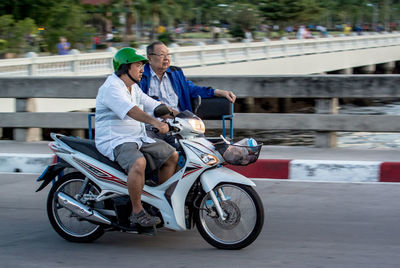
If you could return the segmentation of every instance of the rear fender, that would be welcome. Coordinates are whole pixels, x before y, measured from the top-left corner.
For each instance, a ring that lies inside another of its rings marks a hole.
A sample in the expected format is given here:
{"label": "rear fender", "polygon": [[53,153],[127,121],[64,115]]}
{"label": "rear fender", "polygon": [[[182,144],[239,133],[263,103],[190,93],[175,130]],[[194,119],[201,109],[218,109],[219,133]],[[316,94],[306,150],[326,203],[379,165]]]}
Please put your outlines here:
{"label": "rear fender", "polygon": [[61,171],[65,169],[66,167],[70,167],[72,166],[63,161],[48,166],[37,180],[38,181],[43,181],[43,182],[40,186],[36,191],[36,192],[40,191],[46,187],[55,177],[59,175]]}
{"label": "rear fender", "polygon": [[232,170],[225,167],[220,167],[218,168],[210,169],[201,174],[200,179],[200,181],[205,192],[209,192],[217,185],[223,182],[240,184],[252,186],[256,186],[255,185],[251,180],[244,176]]}

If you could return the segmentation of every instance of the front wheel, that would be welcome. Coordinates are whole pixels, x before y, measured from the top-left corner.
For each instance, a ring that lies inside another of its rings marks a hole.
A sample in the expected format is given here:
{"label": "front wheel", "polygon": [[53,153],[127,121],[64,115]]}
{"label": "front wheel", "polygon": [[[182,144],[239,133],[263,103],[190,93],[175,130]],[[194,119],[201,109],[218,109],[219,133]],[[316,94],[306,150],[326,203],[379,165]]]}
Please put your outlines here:
{"label": "front wheel", "polygon": [[245,185],[225,183],[217,186],[213,190],[226,217],[224,221],[220,217],[209,193],[203,195],[194,216],[195,223],[201,235],[205,240],[216,248],[225,249],[241,249],[251,244],[258,236],[262,229],[264,221],[264,211],[262,202],[260,198],[253,188]]}
{"label": "front wheel", "polygon": [[[57,202],[57,194],[60,192],[67,194],[67,195],[76,199],[79,195],[83,195],[89,198],[92,196],[96,196],[100,193],[100,189],[90,181],[84,186],[85,177],[82,173],[74,172],[65,175],[54,184],[49,193],[47,201],[47,211],[50,222],[57,233],[66,240],[73,242],[92,242],[104,234],[104,231],[100,225],[94,224],[81,218]],[[96,203],[96,207],[105,205]],[[83,199],[77,201],[83,202]]]}

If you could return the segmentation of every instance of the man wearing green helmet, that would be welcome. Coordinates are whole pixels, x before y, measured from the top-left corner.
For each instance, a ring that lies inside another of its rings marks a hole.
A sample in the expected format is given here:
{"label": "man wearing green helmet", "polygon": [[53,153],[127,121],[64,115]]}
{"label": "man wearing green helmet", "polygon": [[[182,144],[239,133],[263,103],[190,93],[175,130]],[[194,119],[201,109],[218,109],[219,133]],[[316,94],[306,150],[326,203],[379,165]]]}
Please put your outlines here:
{"label": "man wearing green helmet", "polygon": [[141,205],[141,195],[144,185],[146,161],[142,152],[150,154],[159,170],[158,176],[160,184],[164,182],[175,173],[178,159],[178,155],[174,148],[162,140],[149,138],[146,133],[145,123],[157,128],[159,132],[164,134],[168,132],[168,125],[149,115],[153,113],[155,108],[162,103],[151,98],[142,92],[138,85],[142,77],[144,64],[148,62],[146,58],[138,54],[134,48],[122,48],[115,55],[113,59],[114,71],[99,89],[96,99],[96,108],[95,125],[96,131],[95,140],[97,149],[104,155],[116,162],[124,169],[127,175],[127,185],[132,205],[131,223],[149,227],[160,223],[160,219],[147,213]]}

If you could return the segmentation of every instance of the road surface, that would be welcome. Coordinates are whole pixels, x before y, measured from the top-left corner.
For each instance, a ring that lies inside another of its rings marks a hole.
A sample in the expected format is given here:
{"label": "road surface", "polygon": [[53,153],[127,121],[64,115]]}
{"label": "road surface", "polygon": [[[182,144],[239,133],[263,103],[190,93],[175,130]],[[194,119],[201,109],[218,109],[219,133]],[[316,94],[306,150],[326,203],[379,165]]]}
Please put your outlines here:
{"label": "road surface", "polygon": [[2,174],[0,178],[0,262],[2,267],[169,267],[294,267],[298,268],[325,267],[357,267],[370,268],[400,267],[400,184],[377,183],[373,184],[349,183],[329,183],[278,181],[256,181],[256,188],[262,198],[266,212],[266,219],[263,230],[257,240],[250,246],[239,251],[217,250],[205,242],[195,229],[187,232],[179,232],[162,231],[155,237],[114,232],[107,233],[92,244],[79,244],[67,242],[57,235],[48,222],[45,208],[46,198],[49,188],[37,193],[35,191],[39,184],[35,182],[35,175],[12,174]]}

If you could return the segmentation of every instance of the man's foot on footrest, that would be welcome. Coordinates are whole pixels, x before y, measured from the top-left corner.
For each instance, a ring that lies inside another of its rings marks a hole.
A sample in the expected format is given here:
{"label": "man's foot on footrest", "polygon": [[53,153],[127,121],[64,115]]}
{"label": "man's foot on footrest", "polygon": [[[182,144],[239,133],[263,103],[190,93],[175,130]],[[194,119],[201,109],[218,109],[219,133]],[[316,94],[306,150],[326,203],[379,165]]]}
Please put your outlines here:
{"label": "man's foot on footrest", "polygon": [[136,214],[134,212],[130,217],[131,226],[137,224],[143,227],[151,227],[161,223],[161,222],[160,218],[156,216],[152,216],[148,214],[145,210],[143,210]]}

